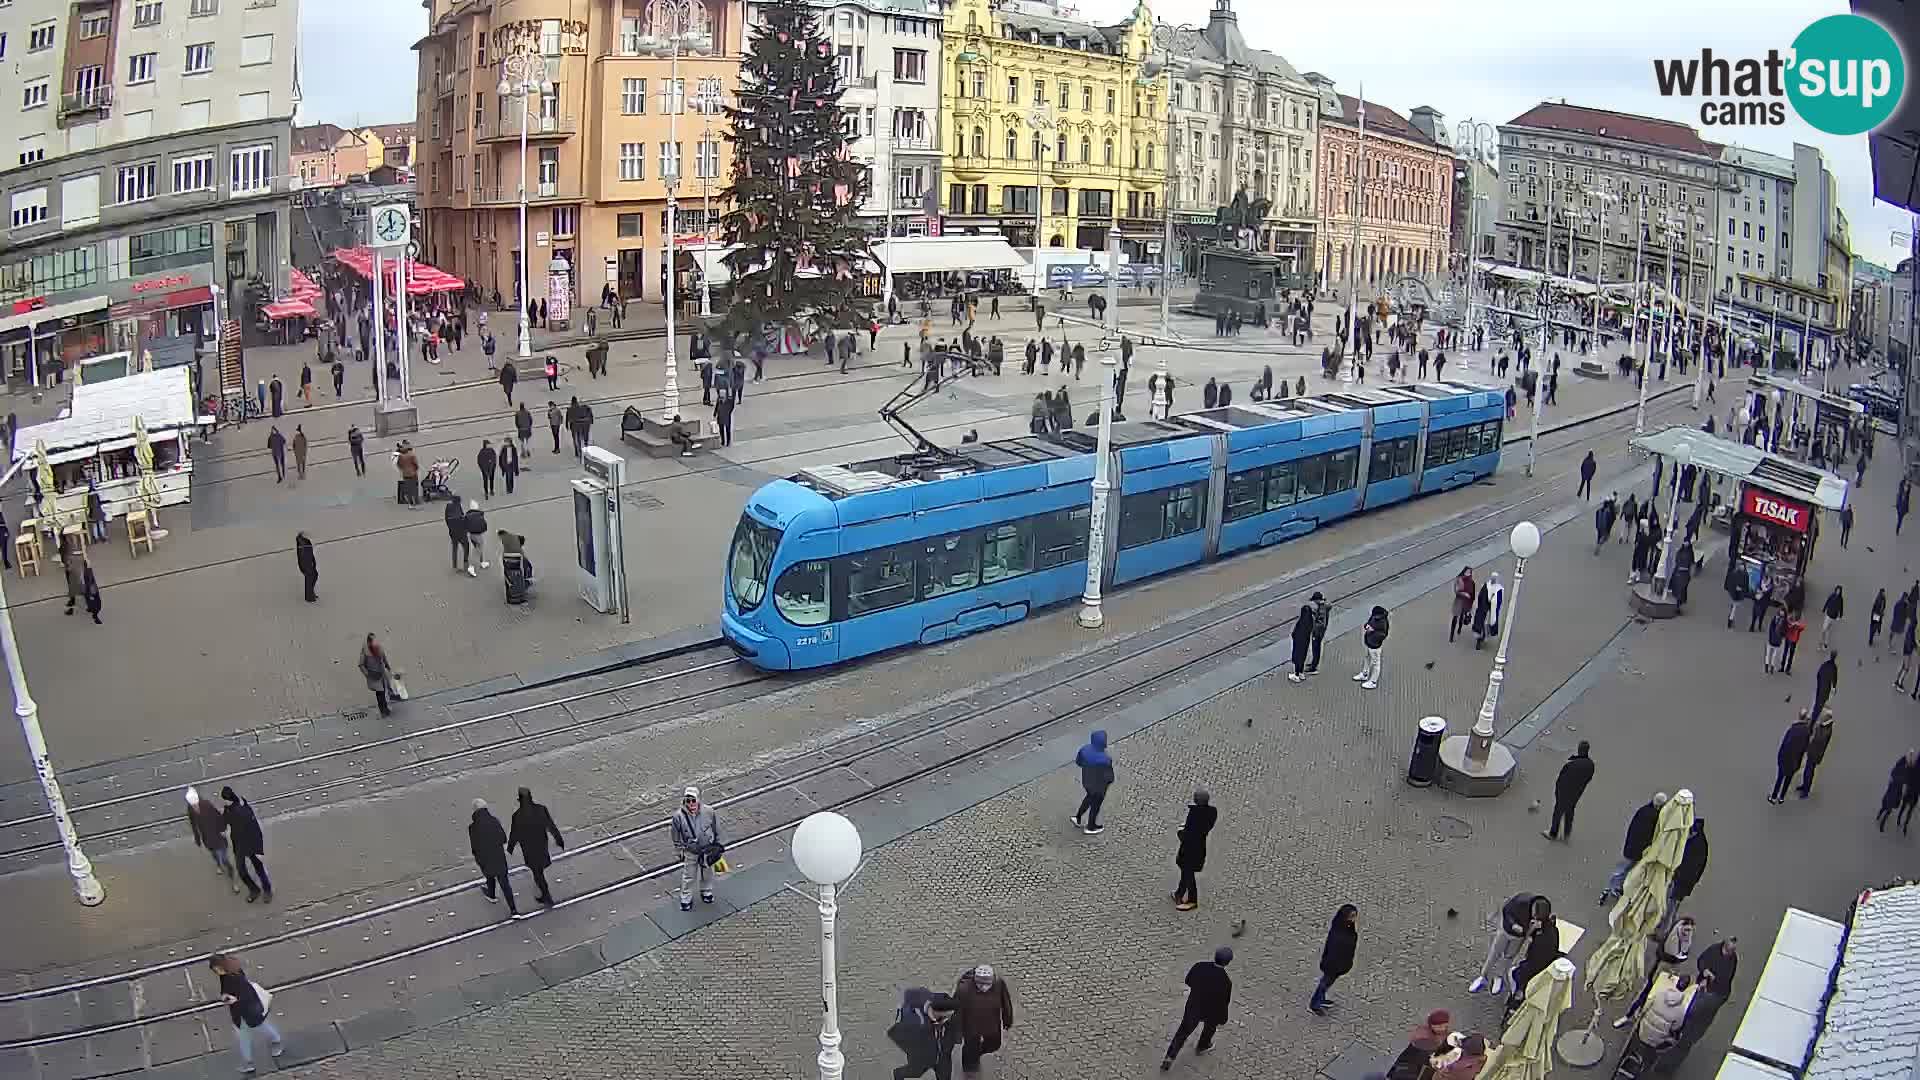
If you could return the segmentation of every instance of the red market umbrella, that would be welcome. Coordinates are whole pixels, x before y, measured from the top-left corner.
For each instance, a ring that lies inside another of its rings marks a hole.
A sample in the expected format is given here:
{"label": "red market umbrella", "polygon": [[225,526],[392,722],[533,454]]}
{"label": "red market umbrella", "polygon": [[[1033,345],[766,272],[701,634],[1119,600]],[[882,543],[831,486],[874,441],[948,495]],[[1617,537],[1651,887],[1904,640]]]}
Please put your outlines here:
{"label": "red market umbrella", "polygon": [[304,299],[320,295],[322,290],[308,275],[295,267],[290,272],[290,291],[293,296]]}
{"label": "red market umbrella", "polygon": [[267,319],[276,321],[299,316],[313,316],[317,313],[311,303],[304,299],[296,298],[285,298],[269,303],[262,308],[262,313]]}

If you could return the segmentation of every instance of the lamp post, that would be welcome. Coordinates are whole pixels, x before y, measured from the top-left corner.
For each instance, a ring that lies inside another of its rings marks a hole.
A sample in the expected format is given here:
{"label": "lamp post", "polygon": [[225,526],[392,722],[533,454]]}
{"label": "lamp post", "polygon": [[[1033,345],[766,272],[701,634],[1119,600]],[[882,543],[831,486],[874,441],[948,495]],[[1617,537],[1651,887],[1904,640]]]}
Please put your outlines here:
{"label": "lamp post", "polygon": [[[1173,70],[1175,57],[1190,58],[1197,50],[1202,32],[1197,28],[1181,24],[1157,23],[1153,29],[1152,44],[1163,56],[1162,67],[1165,89],[1163,96],[1166,118],[1166,134],[1163,149],[1163,178],[1160,329],[1163,336],[1170,337],[1170,295],[1172,283],[1172,252],[1174,241],[1172,205],[1176,182],[1173,167],[1176,131],[1173,101]],[[1160,357],[1160,370],[1163,377],[1168,374],[1166,350],[1163,345]]]}
{"label": "lamp post", "polygon": [[1044,244],[1044,200],[1045,191],[1042,173],[1047,140],[1042,133],[1054,127],[1045,102],[1037,102],[1029,114],[1029,124],[1035,131],[1034,153],[1035,185],[1034,211],[1035,227],[1033,265],[1033,309],[1039,312],[1044,286],[1042,252]]}
{"label": "lamp post", "polygon": [[520,101],[519,126],[520,179],[518,197],[519,265],[520,288],[517,305],[517,357],[524,362],[531,358],[531,323],[526,307],[530,299],[530,253],[528,239],[527,136],[533,93],[547,93],[552,86],[545,78],[545,58],[534,52],[516,52],[503,57],[501,63],[502,77],[496,90],[502,102],[516,96]]}
{"label": "lamp post", "polygon": [[1677,507],[1680,491],[1680,473],[1691,461],[1691,442],[1683,440],[1675,446],[1673,455],[1674,461],[1670,505],[1666,532],[1663,542],[1658,573],[1655,584],[1657,596],[1666,597],[1669,588],[1673,561],[1676,551],[1677,525]]}
{"label": "lamp post", "polygon": [[[1101,372],[1102,386],[1089,528],[1087,577],[1078,622],[1085,629],[1100,629],[1104,623],[1101,594],[1104,573],[1106,524],[1111,488],[1112,414],[1114,405],[1118,342],[1116,333],[1110,326],[1102,343]],[[1108,235],[1108,266],[1107,295],[1110,311],[1117,312],[1117,282],[1120,233],[1116,220]]]}
{"label": "lamp post", "polygon": [[[726,99],[720,88],[720,81],[713,77],[703,77],[694,104],[703,117],[702,141],[696,155],[702,176],[703,223],[707,241],[702,253],[709,256],[713,234],[711,202],[712,173],[717,171],[718,158],[717,145],[712,139],[712,120],[715,113],[726,104]],[[700,278],[700,316],[704,319],[712,317],[710,285],[707,269],[711,262],[710,258],[703,261]],[[892,268],[889,260],[886,270],[886,291],[888,300],[892,294]],[[704,152],[709,146],[714,148],[713,169],[705,168]],[[889,213],[889,241],[891,237],[891,213]]]}
{"label": "lamp post", "polygon": [[1456,125],[1455,146],[1469,160],[1465,171],[1469,187],[1469,250],[1466,262],[1466,324],[1470,341],[1473,324],[1473,283],[1478,250],[1478,228],[1477,209],[1480,196],[1477,190],[1477,171],[1474,166],[1484,163],[1498,144],[1498,131],[1490,124],[1469,118]]}
{"label": "lamp post", "polygon": [[820,1080],[842,1080],[845,1062],[840,1046],[842,1040],[838,1019],[835,925],[837,913],[837,889],[855,875],[863,854],[862,840],[856,827],[846,818],[834,812],[819,812],[806,817],[795,831],[791,847],[795,865],[819,890],[817,898],[820,920],[821,981],[823,1012],[818,1060]]}
{"label": "lamp post", "polygon": [[702,29],[688,29],[692,14],[699,9],[698,0],[653,0],[650,9],[652,20],[665,20],[665,38],[650,33],[640,41],[641,51],[657,55],[664,52],[671,63],[664,99],[669,121],[670,169],[662,169],[667,194],[664,255],[665,265],[665,380],[663,390],[663,420],[669,424],[677,423],[681,414],[676,347],[676,289],[677,263],[675,246],[678,205],[677,197],[681,176],[681,157],[677,135],[677,117],[684,108],[686,99],[678,74],[678,60],[682,45],[703,52],[712,41]]}
{"label": "lamp post", "polygon": [[1487,761],[1495,741],[1495,723],[1513,627],[1516,620],[1526,561],[1537,553],[1541,540],[1539,529],[1529,520],[1515,525],[1510,534],[1510,548],[1516,559],[1512,596],[1505,613],[1505,620],[1482,706],[1468,740],[1466,755],[1470,761],[1481,764]]}
{"label": "lamp post", "polygon": [[[1634,428],[1636,436],[1644,433],[1648,388],[1647,369],[1650,358],[1650,343],[1652,334],[1650,286],[1645,279],[1644,250],[1649,224],[1646,219],[1646,195],[1640,192],[1635,217],[1636,244],[1629,349],[1635,361],[1637,378],[1639,383]],[[1638,333],[1642,289],[1648,289],[1649,324],[1644,338]]]}
{"label": "lamp post", "polygon": [[1365,152],[1366,118],[1364,95],[1364,83],[1360,83],[1357,101],[1358,134],[1356,144],[1356,165],[1351,192],[1353,221],[1348,267],[1347,328],[1341,354],[1340,380],[1343,390],[1351,391],[1354,386],[1358,344],[1356,339],[1355,308],[1358,285],[1357,269],[1361,225],[1364,208],[1362,189],[1365,177]]}

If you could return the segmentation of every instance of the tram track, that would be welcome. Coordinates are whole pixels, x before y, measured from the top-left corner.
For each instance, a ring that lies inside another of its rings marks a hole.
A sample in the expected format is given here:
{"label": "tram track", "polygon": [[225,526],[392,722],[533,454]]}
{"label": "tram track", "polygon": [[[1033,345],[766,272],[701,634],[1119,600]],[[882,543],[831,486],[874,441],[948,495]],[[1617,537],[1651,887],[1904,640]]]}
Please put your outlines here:
{"label": "tram track", "polygon": [[[776,678],[771,674],[754,671],[716,637],[691,649],[676,649],[634,661],[636,667],[658,661],[687,660],[686,664],[621,683],[451,721],[348,746],[340,746],[201,779],[195,785],[216,791],[219,786],[312,767],[444,734],[457,734],[494,723],[602,697],[648,688],[664,688],[668,695],[613,714],[573,721],[398,763],[251,797],[249,801],[258,807],[309,799],[344,789],[516,747],[531,747],[554,738],[616,725],[635,716],[683,706],[707,707],[711,699]],[[170,807],[178,800],[181,784],[142,790],[68,807],[75,818],[142,803],[165,803]],[[179,826],[179,816],[170,812],[164,816],[82,833],[82,842],[93,843],[125,839],[158,828]],[[0,849],[0,862],[61,850],[61,842],[54,840]],[[677,688],[675,684],[710,672],[739,672],[745,675],[713,686]],[[21,829],[52,821],[50,813],[42,813],[0,822],[0,832]],[[666,721],[654,719],[607,734],[629,734]]]}
{"label": "tram track", "polygon": [[[809,750],[795,760],[799,767],[743,788],[711,803],[749,821],[765,806],[772,821],[729,843],[736,854],[785,835],[806,815],[790,810],[794,795],[835,773],[860,778],[861,788],[806,809],[848,809],[983,759],[1186,675],[1259,645],[1286,625],[1299,598],[1323,590],[1336,605],[1379,590],[1428,569],[1438,556],[1494,540],[1537,503],[1562,493],[1568,470],[1532,479],[1524,494],[1485,510],[1468,510],[1402,542],[1400,537],[1293,573],[1273,586],[1096,648],[1086,656],[1031,673],[957,702],[880,725]],[[628,850],[640,841],[660,842],[669,822],[656,818],[556,854],[571,869],[597,855],[614,856],[613,873],[603,872],[547,912],[533,910],[512,921],[489,921],[444,932],[434,929],[399,947],[274,980],[275,993],[323,986],[531,922],[536,934],[541,919],[613,896],[633,897],[632,889],[672,873],[678,861],[646,860]],[[225,948],[253,954],[396,914],[476,888],[480,879],[466,879],[415,896]],[[163,1023],[219,1008],[218,1001],[198,1001],[142,1016],[0,1042],[0,1051],[30,1049]],[[1,1008],[192,968],[206,958],[200,953],[125,971],[0,995]],[[1606,456],[1611,469],[1634,466],[1625,449]],[[954,739],[968,725],[981,728],[983,739]],[[879,771],[889,759],[902,765],[890,773]],[[1284,616],[1270,617],[1277,604]]]}

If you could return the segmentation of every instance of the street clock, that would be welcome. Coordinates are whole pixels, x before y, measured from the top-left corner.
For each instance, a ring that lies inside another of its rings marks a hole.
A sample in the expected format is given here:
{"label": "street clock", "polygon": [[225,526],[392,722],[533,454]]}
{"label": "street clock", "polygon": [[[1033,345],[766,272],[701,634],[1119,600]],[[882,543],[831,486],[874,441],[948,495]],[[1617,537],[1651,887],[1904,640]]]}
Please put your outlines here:
{"label": "street clock", "polygon": [[374,208],[370,215],[374,242],[376,246],[389,248],[406,246],[411,238],[411,211],[405,204],[389,204]]}

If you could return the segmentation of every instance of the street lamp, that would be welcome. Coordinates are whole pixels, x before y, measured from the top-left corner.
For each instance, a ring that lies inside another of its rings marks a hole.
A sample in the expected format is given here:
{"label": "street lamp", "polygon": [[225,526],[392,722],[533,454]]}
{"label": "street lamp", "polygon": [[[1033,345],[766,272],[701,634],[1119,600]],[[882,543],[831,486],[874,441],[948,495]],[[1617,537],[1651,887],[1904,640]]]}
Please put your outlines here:
{"label": "street lamp", "polygon": [[[1174,234],[1171,205],[1176,188],[1173,160],[1177,135],[1173,102],[1173,74],[1175,58],[1190,59],[1198,50],[1202,37],[1201,29],[1181,24],[1156,23],[1152,33],[1152,44],[1162,55],[1161,72],[1164,78],[1163,102],[1166,118],[1163,165],[1163,238],[1162,242],[1160,326],[1163,337],[1171,337],[1170,318],[1171,262]],[[1162,348],[1160,358],[1160,371],[1163,377],[1168,375],[1166,350]],[[1148,84],[1151,79],[1151,67],[1141,81]]]}
{"label": "street lamp", "polygon": [[1690,463],[1692,449],[1690,441],[1683,440],[1676,445],[1673,452],[1674,461],[1669,515],[1656,582],[1656,593],[1663,597],[1668,593],[1674,557],[1676,553],[1677,523],[1677,508],[1680,492],[1680,472]]}
{"label": "street lamp", "polygon": [[[1101,369],[1102,385],[1089,527],[1087,580],[1083,594],[1083,606],[1078,616],[1079,625],[1087,629],[1100,629],[1104,624],[1101,595],[1104,566],[1106,524],[1111,488],[1112,431],[1118,344],[1114,329],[1110,327],[1102,344]],[[1117,311],[1117,286],[1119,230],[1116,223],[1109,233],[1108,303],[1110,311]]]}
{"label": "street lamp", "polygon": [[836,891],[856,873],[863,855],[862,839],[853,823],[838,813],[823,811],[808,816],[797,828],[791,844],[794,863],[801,873],[819,888],[817,900],[821,923],[820,942],[823,1019],[819,1036],[820,1050],[818,1058],[820,1080],[841,1080],[846,1062],[840,1048],[842,1037],[838,1025],[835,925],[837,913]]}
{"label": "street lamp", "polygon": [[[718,163],[718,145],[712,138],[713,117],[728,104],[718,77],[702,77],[694,102],[696,109],[703,117],[702,141],[696,152],[697,169],[701,172],[703,204],[703,220],[706,243],[700,278],[700,315],[704,320],[712,316],[710,286],[708,269],[711,265],[711,248],[714,224],[711,206],[711,186]],[[891,298],[892,272],[890,262],[887,268],[888,297]],[[713,150],[713,160],[710,168],[704,155],[710,146]]]}
{"label": "street lamp", "polygon": [[[1649,225],[1646,216],[1646,194],[1642,192],[1637,195],[1637,207],[1634,219],[1636,239],[1634,270],[1631,298],[1629,352],[1635,360],[1638,389],[1634,428],[1636,436],[1644,433],[1648,391],[1647,369],[1651,356],[1651,339],[1652,333],[1650,284],[1645,280],[1644,251]],[[1648,328],[1644,338],[1638,333],[1642,289],[1648,290]]]}
{"label": "street lamp", "polygon": [[1466,265],[1466,325],[1470,341],[1473,324],[1472,290],[1479,245],[1477,210],[1478,202],[1481,197],[1477,191],[1477,171],[1474,166],[1485,163],[1498,145],[1498,134],[1493,125],[1468,118],[1456,125],[1455,146],[1469,161],[1464,171],[1469,187],[1469,250]]}
{"label": "street lamp", "polygon": [[1510,548],[1516,559],[1512,596],[1507,605],[1499,646],[1489,678],[1485,698],[1468,740],[1466,755],[1471,762],[1485,765],[1495,742],[1495,723],[1513,627],[1516,620],[1526,561],[1537,553],[1542,538],[1538,529],[1531,521],[1523,521],[1512,528],[1509,539]]}
{"label": "street lamp", "polygon": [[519,262],[518,332],[517,355],[523,364],[531,358],[531,324],[527,309],[530,298],[530,252],[528,242],[527,136],[533,93],[548,94],[553,84],[546,80],[546,60],[538,53],[522,51],[503,56],[501,63],[502,76],[496,90],[502,102],[517,96],[520,102],[519,132],[520,179],[518,196]]}
{"label": "street lamp", "polygon": [[1356,97],[1358,128],[1356,144],[1356,162],[1351,193],[1353,221],[1348,267],[1347,328],[1341,354],[1340,380],[1343,390],[1351,390],[1355,382],[1358,346],[1356,338],[1355,305],[1358,287],[1357,266],[1359,255],[1359,245],[1364,206],[1362,191],[1365,178],[1366,115],[1363,82]]}
{"label": "street lamp", "polygon": [[1035,170],[1034,207],[1035,229],[1032,273],[1033,281],[1032,307],[1036,312],[1040,310],[1041,296],[1045,285],[1041,254],[1044,244],[1044,232],[1043,221],[1045,188],[1042,173],[1047,140],[1042,133],[1054,127],[1046,102],[1037,102],[1027,118],[1034,131],[1034,166]]}
{"label": "street lamp", "polygon": [[667,194],[665,241],[665,383],[663,389],[663,420],[670,425],[679,422],[680,402],[676,346],[676,308],[675,292],[677,269],[675,245],[678,205],[677,197],[681,176],[681,158],[677,133],[677,117],[685,107],[686,98],[678,74],[678,59],[683,45],[695,51],[705,51],[712,44],[709,35],[694,23],[697,14],[704,23],[705,13],[698,0],[651,0],[649,30],[664,29],[664,37],[649,33],[640,40],[640,51],[656,55],[665,54],[670,60],[669,78],[663,97],[669,122],[670,169],[662,168]]}

